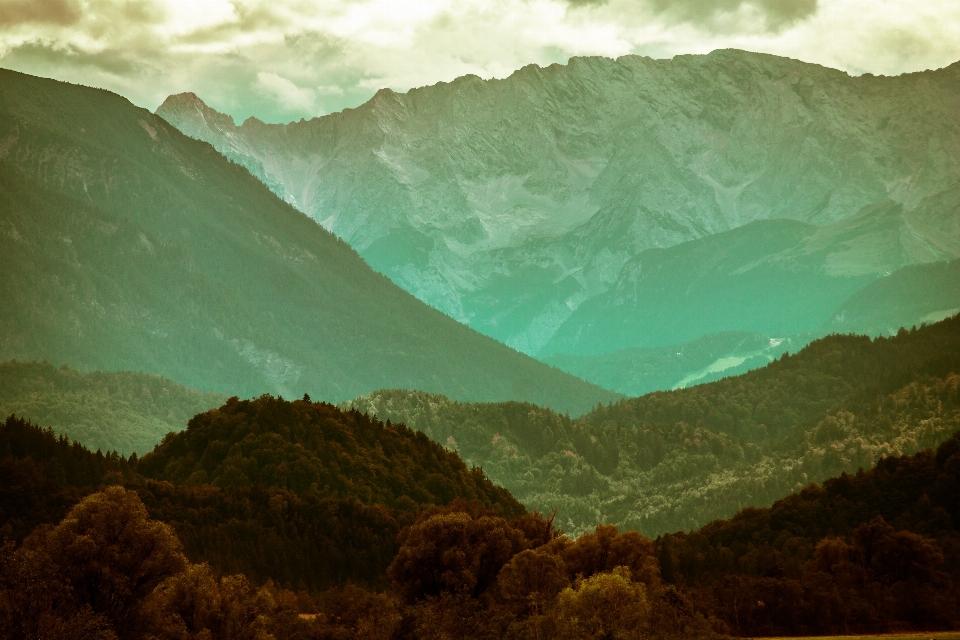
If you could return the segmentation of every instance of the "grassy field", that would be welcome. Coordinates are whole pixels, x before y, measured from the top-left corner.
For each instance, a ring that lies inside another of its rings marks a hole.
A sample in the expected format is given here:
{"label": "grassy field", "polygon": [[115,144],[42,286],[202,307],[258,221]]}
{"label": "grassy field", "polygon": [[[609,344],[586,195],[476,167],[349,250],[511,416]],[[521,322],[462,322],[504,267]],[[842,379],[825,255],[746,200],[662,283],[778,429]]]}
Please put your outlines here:
{"label": "grassy field", "polygon": [[802,637],[780,638],[757,638],[753,640],[960,640],[960,631],[948,631],[944,632],[918,632],[886,634],[864,635],[836,636],[822,636]]}

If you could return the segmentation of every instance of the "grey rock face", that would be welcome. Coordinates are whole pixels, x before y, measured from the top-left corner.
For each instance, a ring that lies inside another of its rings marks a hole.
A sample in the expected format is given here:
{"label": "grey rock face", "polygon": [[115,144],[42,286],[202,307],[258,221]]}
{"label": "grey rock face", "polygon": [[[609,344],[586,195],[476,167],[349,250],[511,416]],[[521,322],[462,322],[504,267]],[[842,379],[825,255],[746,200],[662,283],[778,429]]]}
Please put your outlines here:
{"label": "grey rock face", "polygon": [[[205,140],[259,177],[279,195],[349,242],[370,264],[422,300],[477,329],[529,354],[577,351],[577,309],[624,284],[640,251],[676,245],[762,220],[784,218],[817,225],[840,222],[873,203],[893,202],[909,214],[926,198],[950,189],[960,176],[960,62],[942,70],[891,77],[851,77],[842,72],[775,56],[728,50],[662,61],[628,55],[619,59],[573,58],[567,65],[527,66],[505,79],[485,81],[473,75],[399,94],[384,88],[362,107],[298,123],[271,126],[250,118],[239,126],[189,93],[170,97],[156,112],[189,135]],[[919,248],[910,255],[924,261]]]}

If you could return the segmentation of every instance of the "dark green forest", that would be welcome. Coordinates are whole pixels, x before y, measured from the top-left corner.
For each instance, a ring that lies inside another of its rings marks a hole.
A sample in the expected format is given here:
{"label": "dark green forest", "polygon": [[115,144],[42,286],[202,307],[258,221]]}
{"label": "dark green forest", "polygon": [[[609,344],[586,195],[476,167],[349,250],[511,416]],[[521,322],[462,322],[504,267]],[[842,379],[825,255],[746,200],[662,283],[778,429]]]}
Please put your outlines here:
{"label": "dark green forest", "polygon": [[585,530],[597,522],[610,522],[654,536],[673,531],[694,529],[716,518],[729,517],[745,506],[764,506],[808,484],[875,465],[882,457],[910,454],[941,443],[960,427],[960,401],[957,397],[960,369],[960,316],[886,337],[832,335],[815,341],[796,354],[785,354],[764,368],[707,384],[602,405],[578,419],[525,403],[469,404],[419,392],[383,391],[342,404],[416,428],[484,470],[491,479],[510,490],[525,506],[545,512],[558,509],[558,521],[569,533]]}
{"label": "dark green forest", "polygon": [[140,459],[137,470],[146,477],[188,486],[207,485],[229,488],[256,485],[281,488],[300,494],[307,492],[322,497],[355,498],[366,504],[378,504],[411,511],[429,505],[447,504],[456,498],[478,501],[510,517],[526,510],[505,490],[490,483],[479,468],[468,469],[456,453],[449,452],[427,438],[422,432],[415,432],[401,424],[385,423],[354,410],[344,412],[329,404],[311,402],[308,397],[292,402],[268,396],[249,401],[232,398],[223,406],[192,418],[184,432],[169,434],[154,451]]}

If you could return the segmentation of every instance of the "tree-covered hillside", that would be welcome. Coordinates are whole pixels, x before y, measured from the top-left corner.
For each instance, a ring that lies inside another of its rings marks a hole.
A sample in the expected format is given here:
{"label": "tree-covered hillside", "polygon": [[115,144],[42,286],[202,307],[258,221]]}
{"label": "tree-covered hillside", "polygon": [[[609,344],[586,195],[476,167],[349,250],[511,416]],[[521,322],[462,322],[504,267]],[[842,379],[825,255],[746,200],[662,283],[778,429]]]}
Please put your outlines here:
{"label": "tree-covered hillside", "polygon": [[387,390],[346,403],[387,420],[401,421],[460,453],[469,464],[477,465],[530,508],[547,511],[558,507],[558,520],[567,531],[583,530],[598,522],[611,522],[652,535],[700,526],[713,519],[732,515],[744,506],[764,506],[806,484],[875,464],[883,456],[909,454],[938,444],[960,427],[960,315],[933,325],[880,338],[833,335],[814,342],[795,355],[785,355],[762,369],[692,388],[656,393],[600,407],[576,420],[527,403],[461,404],[436,395]]}
{"label": "tree-covered hillside", "polygon": [[[829,479],[820,486],[812,484],[764,509],[745,509],[729,520],[712,522],[696,532],[665,535],[658,542],[662,574],[667,581],[684,586],[704,610],[723,619],[736,635],[761,636],[875,632],[898,626],[916,629],[946,629],[960,626],[960,466],[960,431],[933,450],[928,449],[911,456],[882,458],[875,468]],[[954,401],[960,399],[954,387]]]}
{"label": "tree-covered hillside", "polygon": [[191,486],[209,484],[221,487],[240,487],[258,485],[288,489],[299,494],[308,492],[321,497],[354,498],[368,504],[379,504],[402,509],[448,503],[456,498],[478,501],[508,516],[523,514],[524,508],[505,490],[491,484],[477,467],[469,470],[457,454],[443,449],[424,435],[400,424],[394,425],[355,411],[342,411],[326,403],[313,403],[307,398],[291,402],[264,395],[256,400],[243,401],[232,398],[219,408],[195,416],[183,432],[169,434],[155,450],[141,458],[136,470],[147,477]]}
{"label": "tree-covered hillside", "polygon": [[[170,435],[154,452],[139,459],[95,452],[12,415],[0,424],[0,537],[20,541],[38,525],[57,523],[77,501],[102,485],[122,484],[137,492],[152,517],[172,525],[191,560],[206,561],[220,571],[242,572],[259,583],[271,579],[298,588],[318,590],[349,582],[376,586],[385,584],[384,572],[397,550],[397,534],[421,509],[458,501],[513,517],[526,511],[506,490],[492,484],[479,469],[468,469],[457,455],[400,425],[388,425],[354,412],[343,413],[329,405],[264,397],[251,401],[231,400],[221,408],[199,415],[186,432]],[[210,471],[192,469],[196,463]]]}
{"label": "tree-covered hillside", "polygon": [[192,416],[224,403],[227,398],[224,394],[198,392],[156,375],[128,372],[99,372],[81,373],[66,366],[56,367],[47,362],[12,361],[0,363],[0,416],[15,415],[46,426],[93,450],[116,451],[124,455],[148,453],[169,432],[183,430]]}
{"label": "tree-covered hillside", "polygon": [[[710,640],[725,632],[743,636],[956,629],[960,624],[960,554],[957,493],[960,470],[960,431],[937,449],[913,456],[884,458],[875,469],[811,485],[766,509],[744,509],[733,520],[713,522],[699,531],[662,536],[655,541],[606,524],[572,539],[554,527],[553,518],[535,513],[506,518],[475,500],[411,512],[254,485],[223,488],[143,481],[135,460],[98,454],[13,417],[0,427],[0,530],[6,540],[0,551],[0,636],[14,640],[31,638],[145,640],[174,638],[409,639],[429,638],[547,640],[601,639]],[[249,421],[239,420],[240,431],[249,431]]]}
{"label": "tree-covered hillside", "polygon": [[44,359],[85,370],[128,370],[159,374],[196,389],[253,397],[265,392],[341,400],[384,387],[423,389],[473,401],[522,399],[578,413],[618,396],[536,361],[475,332],[422,303],[373,270],[346,244],[277,197],[242,167],[228,161],[207,144],[188,138],[160,118],[112,93],[0,70],[0,297],[0,359]]}

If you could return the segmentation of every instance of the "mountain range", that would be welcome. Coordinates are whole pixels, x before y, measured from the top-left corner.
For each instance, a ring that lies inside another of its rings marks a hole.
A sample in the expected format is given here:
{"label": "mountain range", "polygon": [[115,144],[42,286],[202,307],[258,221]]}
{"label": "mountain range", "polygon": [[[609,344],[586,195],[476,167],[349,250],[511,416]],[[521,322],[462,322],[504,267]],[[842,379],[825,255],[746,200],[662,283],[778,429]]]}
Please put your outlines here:
{"label": "mountain range", "polygon": [[960,253],[960,65],[894,77],[859,76],[772,55],[727,50],[660,61],[636,56],[571,59],[567,65],[527,66],[503,79],[483,80],[473,75],[400,94],[384,88],[359,108],[283,125],[249,119],[239,125],[189,93],[168,97],[156,113],[190,136],[204,140],[254,173],[278,195],[350,243],[373,267],[422,300],[486,334],[531,355],[596,354],[636,347],[664,347],[721,331],[753,331],[776,336],[818,329],[848,297],[872,281],[905,265],[955,259]]}
{"label": "mountain range", "polygon": [[347,244],[280,199],[242,167],[230,162],[207,144],[186,137],[162,119],[110,92],[0,70],[0,296],[0,359],[42,360],[67,364],[80,370],[129,370],[162,375],[196,389],[250,397],[267,392],[297,397],[306,392],[330,400],[342,400],[386,386],[430,390],[466,400],[524,399],[577,413],[618,397],[485,337],[422,303],[373,270]]}

